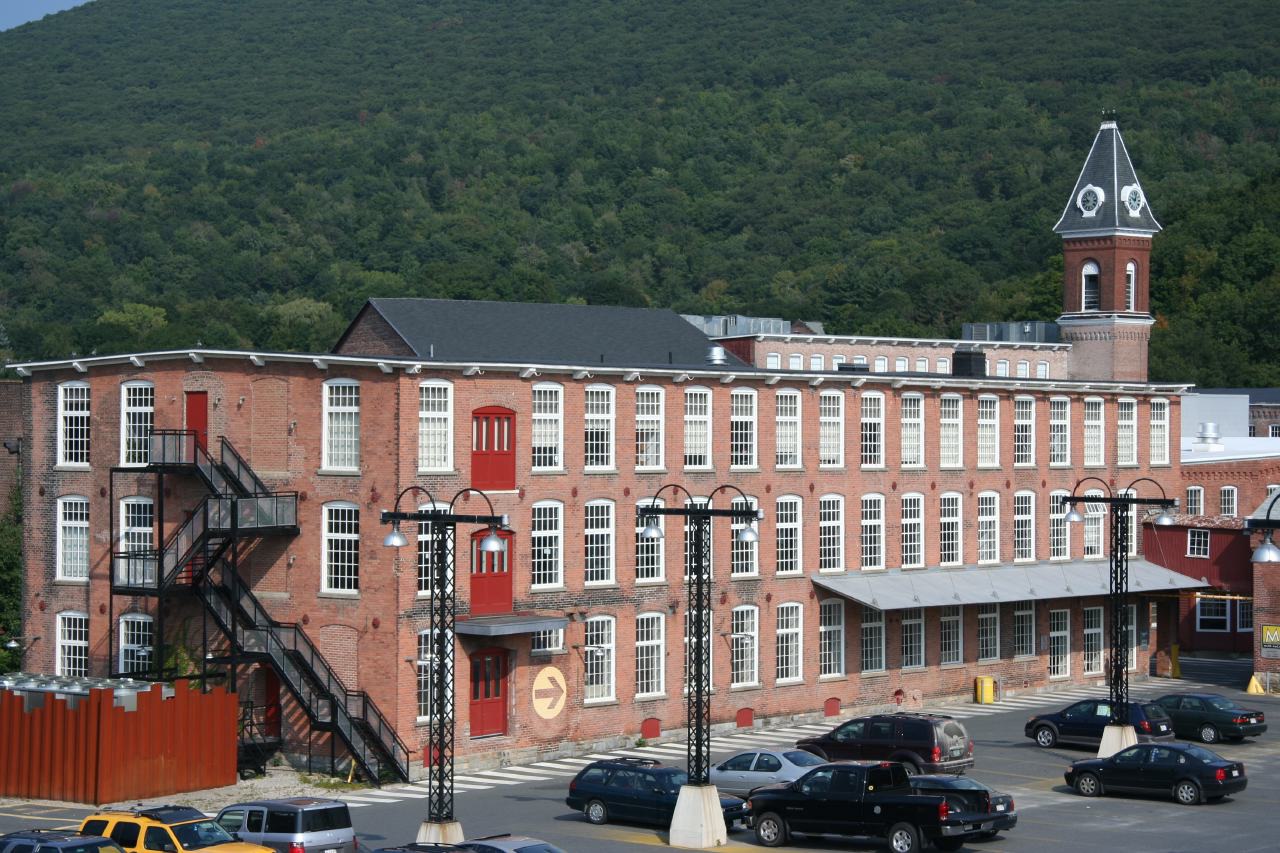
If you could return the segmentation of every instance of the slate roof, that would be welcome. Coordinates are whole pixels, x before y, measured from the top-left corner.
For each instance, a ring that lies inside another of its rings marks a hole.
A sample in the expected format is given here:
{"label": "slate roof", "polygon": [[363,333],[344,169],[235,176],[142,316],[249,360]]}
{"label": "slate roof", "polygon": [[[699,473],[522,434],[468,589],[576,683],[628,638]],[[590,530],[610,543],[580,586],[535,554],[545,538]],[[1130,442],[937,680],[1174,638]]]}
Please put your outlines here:
{"label": "slate roof", "polygon": [[[1152,235],[1162,229],[1153,214],[1145,192],[1141,186],[1115,121],[1103,121],[1085,163],[1054,231],[1064,236],[1096,236],[1118,234]],[[1087,216],[1078,204],[1081,193],[1088,185],[1102,190],[1102,202],[1092,216]],[[1126,187],[1137,187],[1145,200],[1135,217],[1125,205],[1122,197]]]}
{"label": "slate roof", "polygon": [[[606,306],[403,298],[370,298],[365,309],[378,312],[422,361],[571,365],[580,366],[706,368],[710,339],[672,310]],[[739,370],[751,368],[729,352],[726,367]],[[339,341],[339,346],[360,320],[360,315]]]}

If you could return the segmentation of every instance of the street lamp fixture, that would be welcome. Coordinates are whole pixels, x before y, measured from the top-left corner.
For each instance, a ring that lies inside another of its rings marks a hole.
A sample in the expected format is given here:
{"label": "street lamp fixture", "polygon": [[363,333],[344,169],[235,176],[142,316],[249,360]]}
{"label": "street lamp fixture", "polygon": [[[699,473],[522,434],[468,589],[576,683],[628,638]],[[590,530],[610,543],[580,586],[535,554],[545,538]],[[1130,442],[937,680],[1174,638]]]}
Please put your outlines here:
{"label": "street lamp fixture", "polygon": [[[391,523],[391,530],[384,539],[385,546],[398,549],[408,544],[408,539],[400,529],[400,521],[432,525],[428,545],[431,549],[432,585],[429,618],[429,634],[433,649],[424,659],[430,661],[430,699],[428,705],[428,743],[425,760],[428,776],[428,814],[417,835],[419,843],[457,843],[464,839],[461,824],[454,818],[454,716],[452,690],[454,663],[454,630],[456,622],[456,600],[453,544],[456,524],[487,525],[488,532],[478,545],[483,553],[505,552],[506,544],[498,531],[509,529],[508,516],[496,514],[491,501],[482,491],[468,487],[457,492],[442,509],[430,491],[412,484],[399,493],[392,510],[381,512],[381,523]],[[489,515],[459,514],[454,511],[459,498],[473,492],[480,495],[488,506]],[[400,501],[410,492],[422,493],[430,501],[430,508],[409,512],[399,511]]]}
{"label": "street lamp fixture", "polygon": [[[1069,497],[1060,500],[1069,509],[1064,518],[1069,522],[1083,522],[1085,517],[1078,509],[1078,504],[1105,504],[1110,507],[1111,525],[1108,599],[1111,613],[1110,636],[1110,654],[1107,677],[1111,710],[1110,724],[1106,727],[1098,752],[1099,757],[1108,757],[1137,742],[1136,732],[1130,721],[1129,706],[1128,653],[1126,649],[1127,609],[1129,591],[1128,556],[1130,514],[1136,506],[1158,507],[1162,510],[1153,523],[1164,527],[1175,522],[1167,510],[1177,506],[1177,500],[1168,498],[1159,482],[1140,476],[1117,494],[1099,477],[1085,477],[1078,481]],[[1160,490],[1161,498],[1137,497],[1135,487],[1142,482],[1150,483]],[[1081,485],[1091,480],[1101,485],[1106,495],[1078,495]]]}
{"label": "street lamp fixture", "polygon": [[24,652],[33,644],[40,639],[40,636],[35,636],[27,640],[21,637],[10,637],[4,644],[4,648],[9,651],[20,651]]}
{"label": "street lamp fixture", "polygon": [[1245,523],[1245,535],[1251,535],[1254,531],[1261,530],[1265,531],[1264,541],[1252,552],[1252,561],[1256,563],[1275,563],[1280,562],[1280,547],[1276,546],[1273,540],[1273,532],[1276,528],[1280,528],[1280,519],[1273,519],[1271,515],[1272,510],[1280,495],[1280,491],[1276,491],[1268,502],[1261,518],[1249,517]]}

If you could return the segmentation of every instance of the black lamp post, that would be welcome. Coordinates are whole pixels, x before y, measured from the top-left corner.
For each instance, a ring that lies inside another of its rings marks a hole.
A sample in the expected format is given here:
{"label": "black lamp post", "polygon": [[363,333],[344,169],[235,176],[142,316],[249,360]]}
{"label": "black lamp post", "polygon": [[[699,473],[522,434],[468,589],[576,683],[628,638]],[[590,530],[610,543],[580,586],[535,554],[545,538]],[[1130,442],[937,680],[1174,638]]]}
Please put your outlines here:
{"label": "black lamp post", "polygon": [[[508,528],[508,516],[496,515],[488,496],[476,489],[465,488],[456,493],[446,507],[441,510],[428,489],[412,485],[399,492],[393,510],[381,512],[381,521],[392,525],[391,532],[384,538],[384,545],[395,548],[405,547],[409,541],[400,530],[400,521],[431,524],[430,554],[431,598],[429,614],[430,658],[429,736],[425,761],[428,775],[428,815],[418,832],[418,842],[455,843],[464,840],[460,824],[454,817],[453,751],[454,743],[454,715],[451,688],[454,671],[454,632],[456,616],[455,564],[453,543],[457,523],[487,525],[490,531],[480,542],[480,550],[489,553],[505,551],[506,544],[496,531]],[[481,495],[489,507],[489,515],[457,514],[453,510],[459,497],[471,492]],[[408,492],[420,492],[428,498],[432,508],[410,512],[398,511],[400,501]]]}
{"label": "black lamp post", "polygon": [[[716,789],[710,783],[710,704],[711,554],[711,520],[715,517],[728,518],[744,524],[737,534],[738,541],[755,542],[759,536],[751,523],[763,518],[763,511],[749,507],[717,509],[698,503],[688,490],[676,484],[667,484],[657,490],[646,507],[637,507],[637,517],[644,525],[639,537],[646,539],[662,539],[665,533],[658,523],[658,516],[677,516],[687,519],[691,527],[690,565],[687,586],[688,675],[687,708],[688,742],[687,746],[688,784],[681,789],[671,826],[670,841],[671,845],[703,848],[727,843],[727,834]],[[690,504],[685,507],[665,507],[657,505],[661,495],[667,489],[685,494]],[[712,493],[733,489],[749,504],[747,496],[737,486],[723,485],[713,489]],[[712,815],[719,816],[719,825],[706,826],[705,820]]]}
{"label": "black lamp post", "polygon": [[[1137,478],[1123,490],[1124,494],[1116,494],[1104,480],[1093,476],[1083,478],[1077,482],[1070,496],[1061,500],[1062,505],[1070,508],[1064,519],[1069,522],[1084,522],[1085,516],[1076,509],[1079,502],[1105,504],[1110,507],[1111,531],[1110,541],[1109,604],[1111,618],[1109,629],[1110,652],[1107,675],[1111,708],[1111,721],[1099,749],[1099,756],[1108,756],[1137,741],[1136,735],[1130,723],[1129,706],[1128,657],[1125,647],[1125,613],[1129,595],[1128,548],[1131,510],[1138,505],[1160,507],[1163,511],[1153,520],[1156,525],[1166,526],[1175,523],[1166,510],[1177,505],[1176,499],[1168,499],[1160,483],[1146,477]],[[1161,498],[1143,498],[1134,494],[1134,487],[1144,481],[1155,485],[1161,492]],[[1082,496],[1077,494],[1080,486],[1090,480],[1100,484],[1105,491],[1105,496]]]}

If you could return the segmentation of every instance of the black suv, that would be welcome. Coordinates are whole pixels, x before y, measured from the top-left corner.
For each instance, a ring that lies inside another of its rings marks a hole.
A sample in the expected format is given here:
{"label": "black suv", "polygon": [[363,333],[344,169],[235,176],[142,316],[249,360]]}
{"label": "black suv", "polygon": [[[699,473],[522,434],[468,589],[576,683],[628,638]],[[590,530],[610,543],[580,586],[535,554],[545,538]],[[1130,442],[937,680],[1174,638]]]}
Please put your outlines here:
{"label": "black suv", "polygon": [[77,832],[64,830],[34,829],[14,832],[0,836],[0,853],[123,853],[122,848],[114,842],[104,837],[81,835]]}
{"label": "black suv", "polygon": [[[1023,727],[1025,736],[1033,739],[1041,748],[1053,748],[1057,743],[1098,746],[1112,715],[1112,705],[1108,699],[1090,699],[1077,702],[1059,711],[1032,716]],[[1139,743],[1172,741],[1175,737],[1173,723],[1165,709],[1155,702],[1138,700],[1129,702],[1130,722],[1134,727]]]}
{"label": "black suv", "polygon": [[896,713],[862,717],[847,721],[826,734],[797,741],[796,746],[826,760],[872,760],[901,762],[908,775],[923,773],[961,773],[974,766],[973,743],[962,724],[950,716],[918,713]]}
{"label": "black suv", "polygon": [[[688,775],[681,769],[664,766],[657,760],[630,758],[600,760],[584,767],[570,783],[566,804],[575,810],[582,811],[590,823],[601,824],[614,820],[659,824],[670,824],[681,787],[688,783]],[[720,800],[727,829],[732,830],[737,822],[745,823],[748,813],[745,801],[738,797],[721,794]]]}

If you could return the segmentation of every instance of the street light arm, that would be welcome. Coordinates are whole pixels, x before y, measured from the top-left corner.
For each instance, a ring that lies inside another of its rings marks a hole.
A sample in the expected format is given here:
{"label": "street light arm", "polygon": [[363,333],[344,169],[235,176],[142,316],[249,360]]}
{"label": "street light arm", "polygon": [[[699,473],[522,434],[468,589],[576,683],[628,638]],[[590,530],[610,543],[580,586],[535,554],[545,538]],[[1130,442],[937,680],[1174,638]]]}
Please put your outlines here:
{"label": "street light arm", "polygon": [[1114,497],[1114,492],[1108,483],[1100,478],[1095,476],[1089,476],[1079,479],[1074,487],[1071,496],[1064,501],[1073,505],[1077,502],[1086,498],[1077,494],[1080,486],[1086,482],[1091,480],[1101,484],[1109,497]]}

